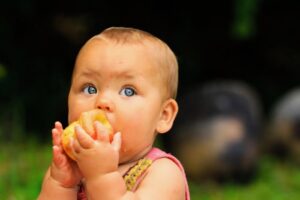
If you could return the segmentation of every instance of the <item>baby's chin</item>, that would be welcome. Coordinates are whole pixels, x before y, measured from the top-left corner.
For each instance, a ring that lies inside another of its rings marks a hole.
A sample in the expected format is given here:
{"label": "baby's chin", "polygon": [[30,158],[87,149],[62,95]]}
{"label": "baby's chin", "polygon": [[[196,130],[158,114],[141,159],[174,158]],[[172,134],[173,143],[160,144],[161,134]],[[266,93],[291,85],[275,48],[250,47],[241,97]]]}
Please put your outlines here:
{"label": "baby's chin", "polygon": [[140,159],[145,157],[150,150],[151,150],[152,146],[151,146],[144,148],[139,149],[135,148],[130,149],[128,148],[124,148],[122,145],[120,152],[119,163],[120,165],[132,162],[138,161]]}

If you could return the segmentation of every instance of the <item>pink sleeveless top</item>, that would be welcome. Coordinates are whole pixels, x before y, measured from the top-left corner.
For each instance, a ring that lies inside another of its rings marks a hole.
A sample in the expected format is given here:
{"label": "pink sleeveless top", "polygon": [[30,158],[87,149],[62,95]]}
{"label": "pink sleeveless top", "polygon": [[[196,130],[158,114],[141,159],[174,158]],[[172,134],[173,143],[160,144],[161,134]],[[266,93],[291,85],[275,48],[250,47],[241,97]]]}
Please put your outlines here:
{"label": "pink sleeveless top", "polygon": [[[186,176],[184,169],[182,165],[178,159],[172,155],[161,150],[157,148],[152,148],[146,156],[142,159],[126,173],[123,177],[127,187],[127,190],[134,191],[135,191],[143,179],[145,177],[147,168],[156,160],[162,158],[167,158],[174,162],[179,168],[181,171],[185,181],[185,198],[186,200],[190,200],[190,196],[188,184]],[[78,200],[87,200],[86,195],[83,187],[80,187],[77,197]]]}

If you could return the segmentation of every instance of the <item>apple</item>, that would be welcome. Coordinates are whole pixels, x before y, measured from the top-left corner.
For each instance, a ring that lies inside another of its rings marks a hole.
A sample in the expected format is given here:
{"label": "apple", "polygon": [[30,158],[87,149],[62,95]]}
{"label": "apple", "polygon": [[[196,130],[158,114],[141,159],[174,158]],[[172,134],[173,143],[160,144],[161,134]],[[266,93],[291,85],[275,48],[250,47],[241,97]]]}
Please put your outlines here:
{"label": "apple", "polygon": [[78,120],[73,122],[70,124],[64,129],[61,137],[62,141],[62,146],[67,155],[72,159],[75,160],[70,144],[71,138],[75,138],[76,136],[75,131],[75,127],[76,125],[80,125],[93,139],[96,139],[96,133],[94,129],[94,121],[98,121],[102,124],[108,129],[110,141],[112,141],[113,134],[113,130],[112,127],[107,119],[105,114],[102,110],[98,109],[94,109],[86,112],[83,112],[80,116]]}

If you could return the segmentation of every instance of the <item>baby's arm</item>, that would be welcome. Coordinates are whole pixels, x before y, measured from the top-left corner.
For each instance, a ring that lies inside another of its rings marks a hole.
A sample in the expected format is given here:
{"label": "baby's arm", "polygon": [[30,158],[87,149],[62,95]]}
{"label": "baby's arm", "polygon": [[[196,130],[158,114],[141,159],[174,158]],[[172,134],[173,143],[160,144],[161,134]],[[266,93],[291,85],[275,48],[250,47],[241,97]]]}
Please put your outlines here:
{"label": "baby's arm", "polygon": [[55,126],[52,130],[53,148],[53,160],[44,178],[41,191],[39,195],[39,199],[76,199],[77,195],[78,185],[81,179],[81,174],[76,163],[68,158],[66,154],[65,154],[61,145],[61,136],[63,128],[60,122],[55,122]]}
{"label": "baby's arm", "polygon": [[153,163],[151,167],[147,170],[147,175],[135,193],[126,190],[126,186],[122,176],[118,171],[119,150],[121,145],[121,139],[120,134],[115,134],[112,144],[109,142],[108,135],[100,124],[96,123],[97,141],[93,140],[82,128],[76,127],[77,140],[73,144],[74,153],[76,157],[76,159],[86,181],[85,188],[89,199],[117,199],[163,199],[182,200],[184,199],[185,185],[184,179],[180,170],[170,159],[160,159]]}
{"label": "baby's arm", "polygon": [[62,187],[60,183],[51,177],[50,172],[50,168],[49,168],[44,178],[43,184],[42,185],[42,189],[39,195],[38,200],[45,200],[58,199],[62,198],[68,200],[75,200],[77,197],[77,190],[73,188],[68,188]]}

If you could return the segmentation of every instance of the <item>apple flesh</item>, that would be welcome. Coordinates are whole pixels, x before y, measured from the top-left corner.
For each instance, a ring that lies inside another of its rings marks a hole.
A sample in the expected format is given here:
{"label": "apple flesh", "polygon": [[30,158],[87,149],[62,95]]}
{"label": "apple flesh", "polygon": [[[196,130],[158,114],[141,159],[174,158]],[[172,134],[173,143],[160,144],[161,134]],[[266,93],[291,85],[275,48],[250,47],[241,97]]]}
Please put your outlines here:
{"label": "apple flesh", "polygon": [[101,110],[97,109],[89,111],[85,112],[81,114],[78,120],[73,122],[66,127],[63,132],[61,137],[62,141],[62,146],[67,155],[72,159],[75,160],[70,144],[71,138],[75,138],[76,136],[75,131],[75,127],[76,125],[80,125],[93,139],[96,139],[96,133],[94,129],[94,121],[98,121],[108,129],[110,141],[112,141],[113,133],[112,127],[107,119],[105,113]]}

